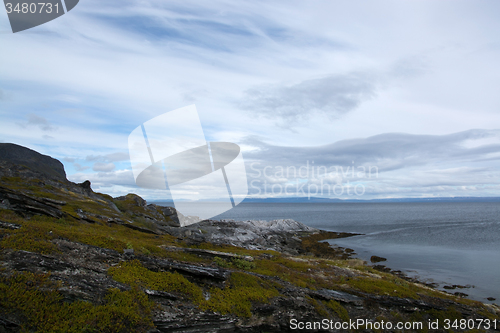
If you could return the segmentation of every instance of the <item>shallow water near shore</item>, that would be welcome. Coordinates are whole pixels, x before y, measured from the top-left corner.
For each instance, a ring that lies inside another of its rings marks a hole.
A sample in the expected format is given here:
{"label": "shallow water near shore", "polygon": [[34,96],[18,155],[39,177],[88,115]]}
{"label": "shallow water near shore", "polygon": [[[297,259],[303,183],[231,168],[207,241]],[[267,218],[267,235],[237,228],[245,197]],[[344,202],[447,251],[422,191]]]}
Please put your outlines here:
{"label": "shallow water near shore", "polygon": [[372,255],[384,257],[387,261],[380,263],[423,281],[436,283],[442,291],[445,285],[467,285],[471,288],[447,290],[452,293],[457,292],[468,294],[471,299],[488,302],[487,297],[497,298],[494,302],[499,304],[500,298],[500,204],[487,202],[471,203],[431,202],[427,203],[332,203],[243,203],[229,211],[214,218],[239,220],[258,219],[267,220],[291,218],[316,228],[333,231],[360,233],[365,235],[329,241],[333,244],[354,249],[358,257],[368,261]]}

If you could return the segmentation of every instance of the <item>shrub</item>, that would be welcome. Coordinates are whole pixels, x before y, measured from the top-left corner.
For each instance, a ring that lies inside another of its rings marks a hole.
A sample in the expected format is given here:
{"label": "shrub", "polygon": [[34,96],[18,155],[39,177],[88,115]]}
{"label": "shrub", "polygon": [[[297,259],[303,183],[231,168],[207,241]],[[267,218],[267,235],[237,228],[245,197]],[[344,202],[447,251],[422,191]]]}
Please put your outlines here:
{"label": "shrub", "polygon": [[279,292],[275,288],[277,285],[249,274],[238,272],[233,272],[228,285],[224,289],[214,288],[210,289],[210,296],[209,300],[204,300],[198,304],[202,309],[215,311],[223,314],[232,313],[238,316],[245,317],[251,317],[252,302],[267,303],[270,298],[278,296]]}
{"label": "shrub", "polygon": [[109,268],[108,272],[116,281],[131,285],[136,284],[145,288],[162,291],[173,292],[179,292],[188,295],[190,299],[196,302],[200,302],[203,298],[203,294],[201,288],[189,281],[180,274],[176,272],[172,273],[168,272],[153,272],[142,266],[142,264],[137,260],[131,260],[133,261],[124,262],[117,266]]}
{"label": "shrub", "polygon": [[50,333],[55,332],[66,332],[70,333],[83,332],[146,332],[153,327],[151,312],[155,305],[149,301],[147,296],[136,287],[128,291],[121,291],[117,289],[109,289],[103,304],[97,305],[84,301],[77,301],[72,303],[64,302],[62,296],[57,290],[58,284],[49,280],[49,274],[40,275],[26,272],[21,273],[15,273],[10,277],[0,277],[0,307],[7,311],[25,319],[22,327],[22,331]]}

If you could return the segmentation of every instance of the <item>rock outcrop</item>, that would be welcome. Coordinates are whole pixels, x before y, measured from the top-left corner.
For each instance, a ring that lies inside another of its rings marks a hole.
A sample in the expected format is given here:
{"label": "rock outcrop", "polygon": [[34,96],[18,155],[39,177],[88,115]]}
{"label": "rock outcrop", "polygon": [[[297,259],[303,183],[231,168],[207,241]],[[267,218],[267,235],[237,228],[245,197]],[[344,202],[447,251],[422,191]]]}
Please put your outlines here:
{"label": "rock outcrop", "polygon": [[46,177],[62,181],[66,181],[66,175],[63,164],[58,160],[46,155],[43,155],[35,151],[25,147],[10,143],[0,143],[0,159],[3,168],[10,166],[16,166],[20,167],[24,166],[38,173],[42,174]]}
{"label": "rock outcrop", "polygon": [[307,234],[320,232],[319,230],[305,225],[303,223],[289,219],[281,220],[266,221],[258,220],[237,221],[231,220],[207,220],[181,228],[171,228],[165,229],[168,233],[183,238],[192,243],[202,243],[207,242],[220,245],[224,244],[242,247],[254,250],[272,250],[282,252],[297,254],[300,248],[301,241],[299,237]]}

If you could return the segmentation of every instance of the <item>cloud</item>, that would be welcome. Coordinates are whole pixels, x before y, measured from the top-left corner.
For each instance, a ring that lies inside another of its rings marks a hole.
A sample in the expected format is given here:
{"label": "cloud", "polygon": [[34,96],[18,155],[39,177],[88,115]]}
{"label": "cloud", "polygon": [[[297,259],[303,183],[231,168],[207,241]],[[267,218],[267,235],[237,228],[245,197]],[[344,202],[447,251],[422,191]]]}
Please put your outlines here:
{"label": "cloud", "polygon": [[[28,115],[28,121],[22,123],[18,123],[18,125],[24,128],[32,126],[36,126],[40,128],[43,131],[52,131],[56,130],[56,127],[55,127],[49,123],[49,121],[45,118],[32,113]],[[51,138],[53,137],[48,137]]]}
{"label": "cloud", "polygon": [[[266,143],[255,144],[260,154],[248,155],[264,165],[301,165],[308,159],[319,164],[350,166],[354,163],[376,164],[382,172],[379,180],[368,180],[379,193],[394,192],[398,184],[428,184],[423,181],[450,183],[451,177],[433,172],[463,165],[471,168],[464,172],[472,181],[474,166],[495,166],[499,158],[494,143],[464,150],[460,139],[441,135],[473,128],[500,128],[497,92],[499,73],[498,50],[490,47],[500,24],[491,5],[435,6],[428,2],[414,2],[398,6],[376,4],[359,11],[355,3],[318,2],[313,4],[293,0],[293,5],[273,2],[183,1],[90,1],[63,20],[56,20],[39,28],[53,34],[24,34],[22,38],[4,39],[1,67],[3,99],[0,126],[1,140],[26,144],[53,156],[73,156],[82,165],[115,163],[117,169],[127,168],[127,156],[110,156],[109,152],[127,152],[127,134],[148,119],[196,100],[207,138],[214,141],[223,136],[233,143],[249,134],[263,136]],[[394,132],[434,134],[433,137],[386,134]],[[292,135],[284,126],[277,128],[276,124],[293,125],[297,135]],[[481,174],[489,177],[495,174],[494,168],[486,168]],[[48,130],[57,124],[57,133],[41,132],[38,127]],[[55,140],[40,142],[43,134],[54,136]],[[39,119],[23,118],[35,111]],[[24,120],[22,131],[14,124]],[[283,179],[277,176],[274,182],[283,184]],[[399,193],[417,191],[399,188]],[[31,52],[15,52],[28,48]]]}
{"label": "cloud", "polygon": [[287,86],[261,86],[246,90],[245,95],[239,105],[243,109],[252,111],[270,118],[280,118],[288,122],[310,117],[312,113],[323,113],[332,116],[339,116],[355,109],[363,102],[374,97],[376,93],[376,81],[373,76],[365,73],[353,73],[345,75],[332,75],[318,79],[306,80],[296,84]]}
{"label": "cloud", "polygon": [[[86,180],[91,180],[93,188],[102,187],[112,187],[123,186],[129,189],[133,188],[137,188],[135,183],[133,174],[131,170],[116,170],[112,171],[105,171],[94,173],[78,173],[68,176],[71,181],[75,182],[80,183]],[[121,195],[125,194],[122,192],[117,192],[117,194]]]}
{"label": "cloud", "polygon": [[472,161],[493,153],[500,153],[500,145],[491,144],[472,148],[468,148],[462,144],[470,140],[477,140],[487,137],[497,137],[500,144],[500,130],[470,130],[446,135],[420,135],[400,133],[387,133],[359,139],[343,140],[323,146],[309,147],[284,147],[266,144],[256,139],[250,139],[246,143],[258,148],[245,154],[246,158],[269,161],[283,164],[309,160],[324,164],[337,164],[344,165],[351,164],[353,160],[357,163],[376,163],[385,167],[389,170],[410,166],[414,166],[434,162],[465,159]]}
{"label": "cloud", "polygon": [[102,155],[88,155],[85,160],[91,162],[114,162],[125,161],[130,159],[129,154],[128,152],[115,152],[117,153],[113,153]]}
{"label": "cloud", "polygon": [[[433,192],[438,195],[451,196],[466,196],[495,195],[494,189],[500,184],[500,130],[485,130],[477,129],[445,135],[419,135],[400,133],[388,133],[359,139],[343,140],[328,145],[311,147],[285,147],[266,144],[254,138],[245,142],[256,148],[244,154],[247,167],[252,193],[258,195],[264,193],[269,196],[288,185],[289,194],[301,195],[299,189],[310,186],[314,189],[323,186],[331,190],[335,185],[348,186],[361,186],[373,196],[398,196],[416,196]],[[465,144],[472,141],[483,142],[485,138],[490,143],[472,147]]]}
{"label": "cloud", "polygon": [[106,163],[96,162],[98,163],[94,163],[94,165],[92,169],[95,171],[107,172],[112,171],[115,169],[115,164],[113,163]]}
{"label": "cloud", "polygon": [[83,166],[78,163],[73,163],[73,165],[76,171],[78,171],[78,172],[86,170],[90,168],[89,166]]}

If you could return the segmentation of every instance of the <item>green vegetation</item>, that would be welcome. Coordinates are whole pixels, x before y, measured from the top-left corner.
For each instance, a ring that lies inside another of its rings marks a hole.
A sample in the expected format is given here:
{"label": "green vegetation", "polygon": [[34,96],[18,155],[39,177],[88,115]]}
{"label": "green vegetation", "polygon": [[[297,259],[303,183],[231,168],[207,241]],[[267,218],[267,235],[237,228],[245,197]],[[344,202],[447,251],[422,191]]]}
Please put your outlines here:
{"label": "green vegetation", "polygon": [[321,317],[326,318],[339,318],[343,321],[349,321],[349,316],[347,310],[339,303],[333,300],[325,301],[319,301],[308,296],[307,297],[308,302],[314,307],[316,311]]}
{"label": "green vegetation", "polygon": [[314,307],[316,311],[320,316],[324,318],[328,318],[332,316],[330,314],[324,305],[319,301],[308,296],[307,295],[308,302]]}
{"label": "green vegetation", "polygon": [[347,278],[346,282],[349,286],[349,288],[372,294],[383,295],[398,296],[396,297],[419,299],[418,291],[424,291],[419,287],[396,277],[392,276],[389,278],[385,277],[377,278],[365,277]]}
{"label": "green vegetation", "polygon": [[95,305],[89,302],[81,301],[70,303],[64,302],[62,296],[57,290],[58,285],[50,281],[48,275],[37,275],[30,273],[16,273],[9,278],[0,276],[0,307],[25,318],[25,322],[22,326],[22,332],[41,332],[45,333],[60,332],[145,332],[153,327],[151,312],[155,305],[149,301],[146,295],[137,288],[122,292],[117,289],[110,289],[102,304]]}
{"label": "green vegetation", "polygon": [[446,319],[448,319],[452,321],[456,319],[463,319],[462,314],[453,307],[448,307],[447,310],[443,310],[441,311],[433,309],[426,312],[434,319],[439,319],[440,322],[442,322]]}
{"label": "green vegetation", "polygon": [[319,242],[323,240],[339,238],[338,234],[334,232],[330,232],[322,231],[322,232],[304,237],[302,239],[302,248],[306,253],[310,253],[317,257],[328,258],[338,258],[347,259],[347,255],[335,248],[330,247],[328,243]]}
{"label": "green vegetation", "polygon": [[[35,221],[35,223],[26,223],[23,228],[17,230],[7,231],[1,230],[0,233],[3,236],[0,242],[0,249],[5,249],[22,250],[44,254],[48,254],[56,252],[60,252],[56,245],[49,241],[54,238],[54,235],[42,225],[43,226],[38,225]],[[34,221],[41,219],[41,217],[35,217]]]}
{"label": "green vegetation", "polygon": [[334,300],[330,300],[328,301],[323,301],[323,303],[335,313],[341,320],[345,321],[349,321],[350,318],[346,309],[339,303]]}
{"label": "green vegetation", "polygon": [[278,296],[279,292],[276,289],[279,285],[245,273],[237,272],[233,272],[228,285],[223,289],[214,288],[210,289],[210,297],[208,301],[203,301],[199,304],[202,309],[215,311],[224,314],[231,313],[243,317],[251,317],[251,312],[252,302],[267,303],[270,298]]}
{"label": "green vegetation", "polygon": [[30,251],[45,254],[58,252],[57,246],[50,241],[59,238],[115,250],[121,252],[127,248],[132,248],[145,255],[153,255],[166,257],[170,254],[158,246],[163,245],[176,245],[175,238],[168,235],[154,235],[130,229],[120,225],[101,222],[93,224],[82,223],[71,218],[56,219],[51,217],[37,215],[28,220],[19,217],[11,211],[0,209],[0,220],[21,224],[22,229],[1,231],[4,237],[0,241],[0,248]]}
{"label": "green vegetation", "polygon": [[108,270],[109,274],[116,280],[123,283],[131,285],[138,285],[144,288],[175,293],[179,293],[186,296],[202,309],[219,312],[223,314],[232,313],[240,316],[247,317],[251,316],[251,312],[252,302],[257,302],[266,303],[270,298],[280,295],[276,289],[277,284],[265,281],[258,277],[243,273],[237,272],[232,273],[228,285],[223,289],[214,287],[209,290],[210,297],[207,301],[203,296],[203,290],[197,285],[189,281],[181,275],[177,273],[163,272],[153,272],[142,266],[140,262],[136,260],[122,263],[120,266],[113,267]]}
{"label": "green vegetation", "polygon": [[143,200],[140,197],[134,194],[129,193],[125,196],[124,200],[122,200],[112,199],[113,202],[121,212],[130,212],[141,213],[142,211],[141,207],[138,204],[139,200]]}
{"label": "green vegetation", "polygon": [[307,269],[311,269],[313,266],[308,262],[297,262],[287,259],[280,255],[281,256],[275,256],[270,259],[259,259],[255,261],[256,268],[251,271],[259,274],[278,277],[299,287],[308,287],[314,290],[319,286],[321,281],[314,276],[314,274],[307,272]]}
{"label": "green vegetation", "polygon": [[214,257],[214,262],[219,266],[225,268],[230,268],[235,267],[241,269],[247,270],[254,269],[257,265],[253,262],[238,258],[234,258],[230,261],[227,261],[219,257]]}
{"label": "green vegetation", "polygon": [[138,260],[133,260],[128,262],[124,262],[117,266],[109,268],[108,272],[116,281],[131,285],[135,285],[136,284],[144,288],[162,291],[173,292],[178,292],[189,296],[191,300],[199,304],[203,298],[203,294],[201,288],[187,280],[185,277],[176,272],[172,273],[168,272],[154,272],[144,268]]}

